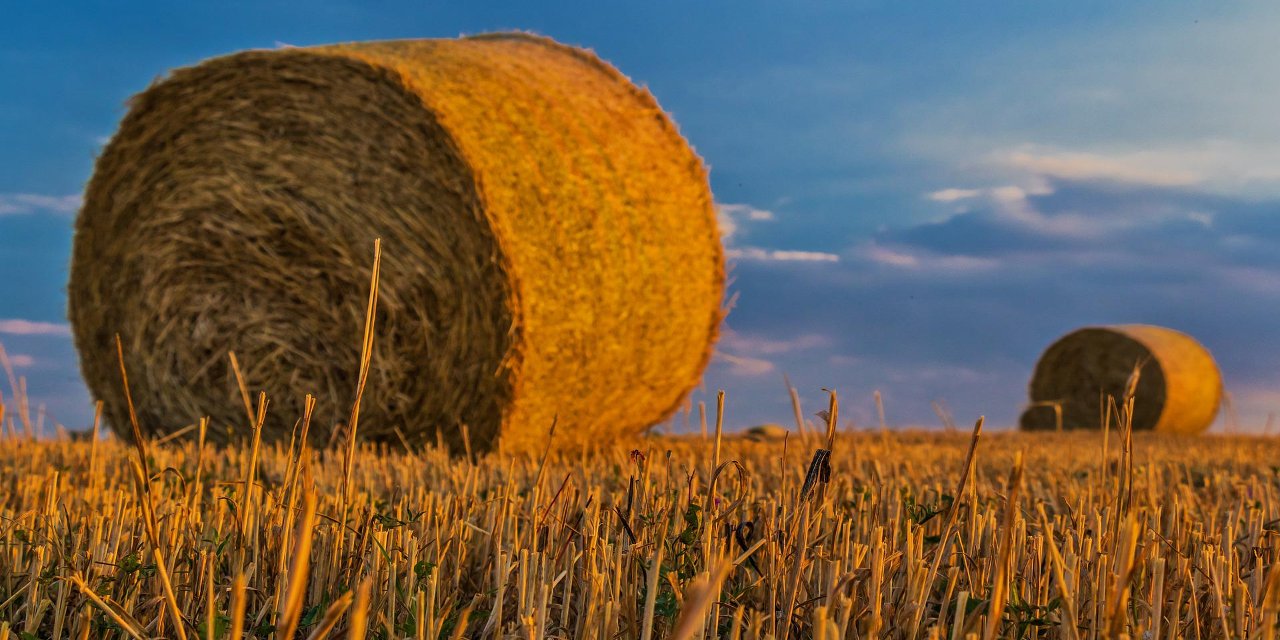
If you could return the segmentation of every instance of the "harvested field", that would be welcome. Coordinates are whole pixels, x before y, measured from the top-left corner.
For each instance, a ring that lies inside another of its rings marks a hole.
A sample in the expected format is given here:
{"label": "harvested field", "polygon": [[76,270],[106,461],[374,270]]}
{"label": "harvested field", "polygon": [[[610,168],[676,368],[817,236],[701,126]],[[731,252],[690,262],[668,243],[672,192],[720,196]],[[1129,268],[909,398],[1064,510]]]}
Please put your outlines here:
{"label": "harvested field", "polygon": [[1222,436],[1196,438],[1115,431],[1099,433],[982,433],[967,468],[972,437],[966,433],[857,432],[835,437],[828,484],[817,468],[806,490],[806,469],[826,438],[792,436],[785,441],[754,442],[740,437],[639,437],[601,450],[459,459],[433,448],[410,452],[385,445],[322,450],[246,441],[241,446],[58,440],[32,441],[11,435],[0,451],[0,603],[1,637],[164,638],[666,638],[1273,637],[1280,600],[1280,573],[1275,567],[1280,518],[1280,443],[1270,439]]}

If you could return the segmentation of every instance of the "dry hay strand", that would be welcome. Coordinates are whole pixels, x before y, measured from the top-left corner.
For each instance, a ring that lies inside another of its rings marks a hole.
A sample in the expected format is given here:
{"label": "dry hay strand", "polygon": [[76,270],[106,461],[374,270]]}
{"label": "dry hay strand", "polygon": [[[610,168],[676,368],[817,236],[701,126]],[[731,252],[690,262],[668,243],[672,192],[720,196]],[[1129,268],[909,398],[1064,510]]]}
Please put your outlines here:
{"label": "dry hay strand", "polygon": [[1022,429],[1037,430],[1054,429],[1058,426],[1054,406],[1061,407],[1061,428],[1100,428],[1104,413],[1101,402],[1123,403],[1127,385],[1136,365],[1141,365],[1134,396],[1133,429],[1182,434],[1200,434],[1209,427],[1217,415],[1222,393],[1221,375],[1210,353],[1192,337],[1174,330],[1156,326],[1135,324],[1083,328],[1070,333],[1053,343],[1042,355],[1035,368],[1030,384],[1031,406],[1021,416]]}
{"label": "dry hay strand", "polygon": [[558,442],[594,441],[645,428],[670,416],[700,377],[722,318],[724,261],[705,167],[652,96],[592,53],[526,34],[495,34],[460,39],[375,42],[237,53],[177,71],[134,98],[122,125],[99,159],[77,222],[70,282],[70,316],[85,378],[117,434],[129,430],[112,336],[120,333],[143,434],[165,434],[210,414],[212,439],[245,434],[245,411],[226,353],[237,352],[248,387],[272,398],[263,438],[287,441],[308,392],[318,395],[316,441],[349,412],[355,392],[373,242],[384,242],[375,349],[359,434],[380,441],[434,442],[438,432],[453,447],[492,448],[499,439],[513,450],[539,450],[556,416]]}

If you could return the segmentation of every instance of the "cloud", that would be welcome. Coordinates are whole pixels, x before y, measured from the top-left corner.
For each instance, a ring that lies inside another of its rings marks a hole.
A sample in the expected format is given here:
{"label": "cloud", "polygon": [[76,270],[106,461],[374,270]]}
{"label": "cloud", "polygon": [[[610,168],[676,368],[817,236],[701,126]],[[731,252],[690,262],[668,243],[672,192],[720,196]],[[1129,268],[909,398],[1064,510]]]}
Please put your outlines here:
{"label": "cloud", "polygon": [[28,214],[40,211],[66,215],[73,214],[78,211],[82,203],[82,197],[78,195],[55,196],[26,193],[8,193],[0,195],[0,215],[11,215]]}
{"label": "cloud", "polygon": [[741,228],[741,223],[745,221],[751,222],[758,221],[772,221],[777,218],[772,211],[757,208],[746,204],[716,203],[717,218],[722,238],[727,242],[735,236]]}
{"label": "cloud", "polygon": [[[1204,166],[1196,167],[1213,154],[1189,153],[1185,150],[1173,151],[1142,151],[1114,154],[1075,151],[1022,149],[1000,153],[996,162],[1011,168],[1039,176],[1077,181],[1106,181],[1142,185],[1170,187],[1194,185],[1204,180]],[[1193,162],[1197,154],[1202,162]]]}
{"label": "cloud", "polygon": [[751,377],[764,375],[776,370],[775,358],[829,346],[833,342],[829,337],[814,333],[808,333],[789,338],[772,338],[753,333],[742,333],[726,327],[723,331],[716,350],[716,359],[728,365],[729,373],[736,376]]}
{"label": "cloud", "polygon": [[[1172,185],[1106,183],[1083,178],[1075,179],[1037,174],[1024,179],[1025,185],[1011,184],[969,189],[949,188],[927,194],[930,200],[948,203],[963,199],[969,201],[963,208],[951,212],[943,220],[929,224],[939,227],[953,224],[961,219],[971,222],[982,220],[987,227],[1000,227],[999,233],[1006,235],[1016,232],[1058,239],[1100,241],[1105,236],[1128,230],[1156,227],[1172,222],[1181,223],[1191,222],[1201,228],[1211,228],[1217,217],[1211,207],[1222,201],[1203,192]],[[916,230],[930,225],[919,225]]]}
{"label": "cloud", "polygon": [[714,358],[729,365],[729,372],[733,375],[747,377],[753,377],[765,375],[774,371],[775,367],[774,363],[768,360],[742,356],[737,356],[722,352],[717,352]]}
{"label": "cloud", "polygon": [[[1213,352],[1236,399],[1240,431],[1260,430],[1270,412],[1280,412],[1280,380],[1271,370],[1280,347],[1280,327],[1272,321],[1280,290],[1280,198],[1226,197],[1191,188],[1054,179],[1038,195],[1009,183],[986,188],[965,202],[967,210],[944,219],[873,231],[842,255],[842,262],[820,271],[785,270],[747,263],[738,274],[740,297],[732,318],[742,335],[752,340],[810,334],[830,337],[820,351],[741,351],[741,355],[773,364],[772,373],[787,371],[802,391],[838,387],[851,418],[861,424],[875,424],[874,404],[867,399],[871,389],[881,389],[890,401],[890,423],[934,425],[929,402],[943,398],[963,422],[986,414],[989,426],[1013,425],[1026,399],[1026,384],[1039,353],[1058,336],[1083,325],[1140,322],[1172,327],[1195,336]],[[724,364],[711,372],[742,401],[767,409],[772,420],[785,420],[789,406],[771,375],[748,376]],[[1079,233],[1049,232],[1060,219],[1079,226]],[[1003,207],[1025,205],[1033,217],[1011,216]],[[806,407],[823,401],[815,391],[804,398]],[[832,356],[857,357],[853,366]]]}
{"label": "cloud", "polygon": [[23,368],[30,367],[35,364],[36,360],[33,356],[26,354],[13,354],[8,356],[8,359],[11,365],[16,368]]}
{"label": "cloud", "polygon": [[839,262],[840,257],[836,254],[826,252],[766,249],[755,247],[742,247],[738,248],[727,248],[726,257],[736,260],[741,260],[765,262]]}
{"label": "cloud", "polygon": [[803,334],[794,338],[786,339],[774,339],[755,334],[745,334],[729,329],[725,329],[719,343],[722,348],[727,348],[733,351],[758,355],[775,355],[823,347],[830,345],[832,341],[826,336],[818,334]]}
{"label": "cloud", "polygon": [[837,254],[817,251],[773,249],[747,245],[737,246],[736,242],[744,233],[748,224],[756,222],[771,222],[777,220],[777,216],[771,211],[744,204],[717,203],[716,207],[718,222],[722,239],[726,247],[726,257],[733,260],[759,262],[838,262],[840,258]]}
{"label": "cloud", "polygon": [[964,272],[993,270],[1001,265],[996,259],[965,255],[941,255],[907,247],[892,247],[870,242],[858,248],[854,253],[864,260],[877,265],[900,269],[933,273],[942,272]]}
{"label": "cloud", "polygon": [[940,202],[953,202],[961,200],[973,198],[983,194],[986,190],[980,189],[947,188],[927,194],[928,199]]}
{"label": "cloud", "polygon": [[1050,216],[1041,212],[1030,198],[1034,196],[1052,195],[1052,188],[1046,185],[1030,190],[1012,184],[988,189],[989,199],[995,213],[1012,222],[1039,233],[1077,238],[1094,238],[1104,232],[1106,223],[1114,223],[1116,219],[1101,221],[1072,212],[1061,213]]}
{"label": "cloud", "polygon": [[[1063,146],[1028,142],[992,148],[968,148],[967,155],[980,157],[978,161],[965,163],[959,167],[973,178],[989,185],[1013,184],[1036,196],[1044,186],[1056,181],[1135,187],[1175,188],[1226,195],[1250,194],[1268,197],[1280,196],[1280,146],[1257,140],[1208,139],[1177,141],[1121,146]],[[954,202],[990,194],[990,187],[952,187],[929,192],[926,198],[939,202]]]}
{"label": "cloud", "polygon": [[70,326],[66,324],[32,321],[19,319],[0,319],[0,334],[19,335],[64,336],[71,336]]}
{"label": "cloud", "polygon": [[[720,185],[746,182],[763,203],[782,191],[797,194],[797,220],[778,204],[778,223],[740,226],[733,248],[846,238],[844,250],[825,244],[787,247],[835,252],[840,261],[803,269],[744,259],[735,272],[739,298],[731,319],[743,333],[771,338],[819,331],[834,340],[820,351],[771,354],[725,351],[772,363],[775,374],[734,378],[726,361],[712,369],[708,386],[729,389],[734,413],[768,410],[773,421],[789,419],[790,407],[776,372],[790,372],[809,406],[822,401],[820,386],[840,389],[843,413],[866,425],[875,423],[871,389],[882,389],[890,403],[891,422],[937,424],[928,402],[943,397],[963,423],[985,413],[988,425],[1015,424],[1037,356],[1055,337],[1084,324],[1150,322],[1188,331],[1212,350],[1229,381],[1253,384],[1260,391],[1239,397],[1243,424],[1259,424],[1280,405],[1280,376],[1272,373],[1280,339],[1274,311],[1280,300],[1280,123],[1272,116],[1280,90],[1259,84],[1239,61],[1280,60],[1263,33],[1274,20],[1244,19],[1243,33],[1206,35],[1205,29],[1235,12],[1172,11],[1157,21],[1140,12],[1113,16],[1105,27],[1022,34],[983,47],[952,50],[965,56],[934,67],[938,75],[875,88],[888,98],[843,104],[842,114],[859,113],[846,127],[792,127],[784,138],[754,140],[761,153],[731,153],[743,148],[724,143],[717,154]],[[769,143],[804,166],[744,167],[745,157],[763,165]],[[807,125],[818,120],[795,117],[808,102],[791,100],[792,121]],[[837,355],[856,356],[856,365],[838,367]],[[764,125],[734,129],[770,131]]]}
{"label": "cloud", "polygon": [[771,211],[758,208],[748,204],[718,203],[716,208],[722,215],[750,220],[761,221],[768,221],[777,219],[775,214]]}

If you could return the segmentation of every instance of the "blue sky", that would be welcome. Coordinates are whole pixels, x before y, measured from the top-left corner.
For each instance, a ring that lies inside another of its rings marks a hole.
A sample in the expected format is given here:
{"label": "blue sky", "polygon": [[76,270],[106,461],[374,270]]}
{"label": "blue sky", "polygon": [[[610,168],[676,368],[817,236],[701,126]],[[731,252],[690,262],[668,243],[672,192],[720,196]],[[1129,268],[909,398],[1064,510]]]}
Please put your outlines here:
{"label": "blue sky", "polygon": [[844,414],[862,426],[875,423],[872,393],[882,391],[892,425],[936,425],[931,403],[940,400],[963,424],[984,413],[995,426],[1014,423],[1036,355],[1055,337],[1079,325],[1122,322],[1157,323],[1190,332],[1212,350],[1223,370],[1241,429],[1257,429],[1280,402],[1280,99],[1280,49],[1273,46],[1280,6],[1261,2],[736,2],[557,3],[313,2],[24,3],[7,9],[0,37],[0,338],[33,397],[60,423],[81,427],[91,414],[65,323],[65,287],[73,218],[95,154],[123,116],[125,100],[171,68],[242,49],[384,38],[439,37],[518,27],[593,49],[654,93],[709,165],[734,266],[732,290],[738,298],[704,387],[729,390],[729,425],[791,420],[782,373],[801,387],[808,411],[819,409],[822,386],[840,390]]}

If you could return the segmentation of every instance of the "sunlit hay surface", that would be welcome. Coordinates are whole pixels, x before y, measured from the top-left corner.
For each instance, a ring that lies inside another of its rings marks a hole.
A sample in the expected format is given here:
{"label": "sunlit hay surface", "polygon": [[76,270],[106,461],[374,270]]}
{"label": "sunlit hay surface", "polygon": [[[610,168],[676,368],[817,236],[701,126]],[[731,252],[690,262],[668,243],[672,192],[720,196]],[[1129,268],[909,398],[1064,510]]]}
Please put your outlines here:
{"label": "sunlit hay surface", "polygon": [[598,439],[642,430],[671,414],[701,375],[721,316],[723,259],[705,167],[652,96],[589,52],[520,33],[456,39],[377,42],[238,53],[178,70],[133,99],[129,113],[98,161],[77,224],[69,290],[70,314],[86,380],[118,435],[131,437],[113,340],[120,334],[143,432],[159,437],[211,415],[210,440],[223,442],[244,419],[227,351],[238,353],[247,388],[273,398],[263,437],[287,442],[306,392],[318,397],[312,442],[324,443],[352,406],[373,239],[385,241],[378,332],[359,433],[377,441],[435,442],[438,429],[453,449],[475,448],[535,449],[555,418],[564,439]]}
{"label": "sunlit hay surface", "polygon": [[1142,365],[1135,390],[1138,399],[1133,414],[1134,429],[1193,435],[1204,432],[1217,417],[1221,398],[1222,380],[1219,370],[1210,353],[1192,337],[1174,330],[1150,325],[1115,325],[1079,329],[1064,336],[1048,347],[1037,363],[1029,387],[1031,406],[1021,417],[1021,428],[1032,430],[1056,429],[1059,425],[1054,405],[1061,409],[1061,426],[1066,429],[1099,429],[1106,415],[1100,411],[1101,397],[1123,398],[1136,365]]}
{"label": "sunlit hay surface", "polygon": [[[1193,441],[1152,433],[1134,433],[1131,450],[1116,433],[984,433],[976,448],[970,481],[961,489],[971,437],[962,433],[863,433],[836,438],[828,485],[819,476],[802,497],[808,461],[824,440],[796,437],[764,443],[738,438],[649,438],[560,454],[483,458],[474,463],[430,449],[412,453],[364,444],[349,461],[338,450],[292,450],[285,444],[234,447],[158,444],[139,449],[116,440],[35,442],[11,436],[0,450],[0,617],[12,637],[204,637],[269,638],[297,629],[291,637],[420,638],[909,638],[1272,637],[1280,600],[1277,537],[1280,525],[1280,443],[1265,438],[1207,437]],[[134,482],[144,465],[150,482]]]}

